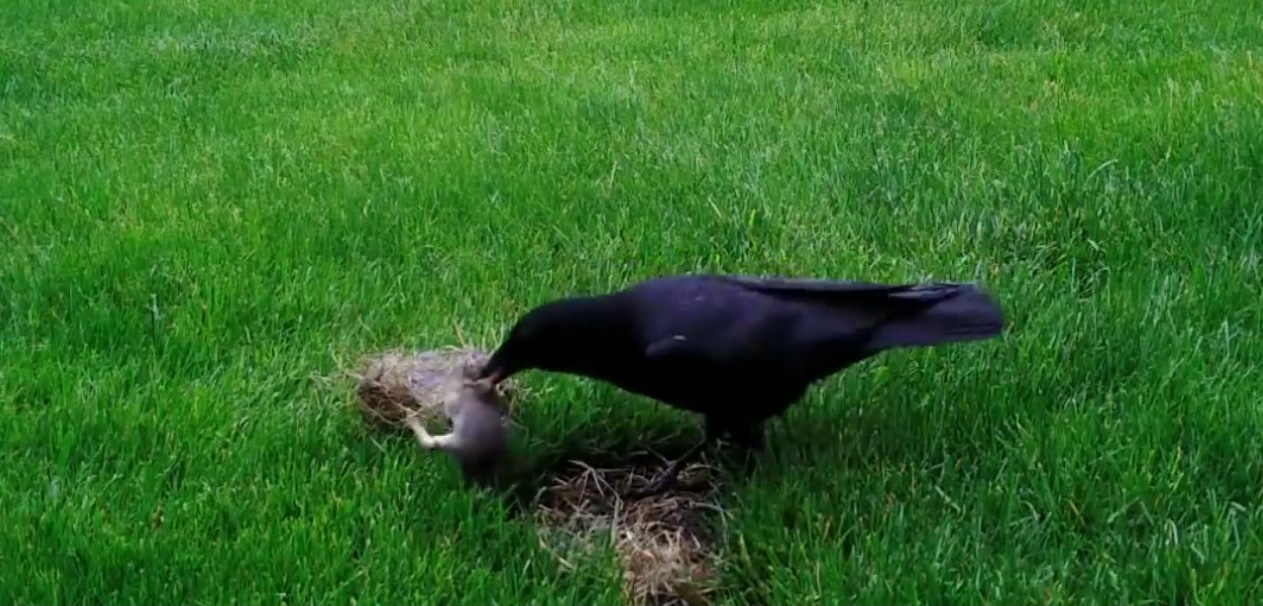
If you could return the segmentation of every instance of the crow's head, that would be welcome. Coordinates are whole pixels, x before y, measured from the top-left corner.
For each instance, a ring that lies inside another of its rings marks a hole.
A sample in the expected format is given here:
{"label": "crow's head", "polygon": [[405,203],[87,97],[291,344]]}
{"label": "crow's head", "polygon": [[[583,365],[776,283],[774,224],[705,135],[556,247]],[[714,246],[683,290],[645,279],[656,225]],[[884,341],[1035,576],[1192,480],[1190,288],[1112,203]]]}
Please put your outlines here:
{"label": "crow's head", "polygon": [[619,325],[617,312],[609,302],[602,298],[585,297],[562,299],[544,304],[530,310],[515,323],[507,337],[490,357],[479,373],[479,380],[496,384],[519,372],[535,369],[551,371],[569,371],[583,366],[585,356],[593,355],[601,347],[610,341]]}

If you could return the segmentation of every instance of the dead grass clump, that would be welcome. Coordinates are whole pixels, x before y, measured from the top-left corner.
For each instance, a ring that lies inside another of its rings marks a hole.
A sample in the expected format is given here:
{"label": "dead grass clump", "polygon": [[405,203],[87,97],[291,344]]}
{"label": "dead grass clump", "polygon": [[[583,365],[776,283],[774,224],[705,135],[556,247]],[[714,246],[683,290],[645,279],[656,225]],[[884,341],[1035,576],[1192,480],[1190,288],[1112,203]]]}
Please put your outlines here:
{"label": "dead grass clump", "polygon": [[[423,423],[446,422],[443,407],[444,400],[467,370],[481,367],[487,360],[486,354],[471,348],[452,347],[408,353],[394,350],[364,357],[351,375],[357,381],[355,402],[369,424],[395,430],[405,430],[404,418],[410,414],[417,414]],[[499,396],[510,406],[510,417],[518,394],[512,378],[498,385]]]}
{"label": "dead grass clump", "polygon": [[711,481],[711,469],[701,464],[688,465],[680,476],[682,489],[634,501],[624,501],[619,497],[629,489],[647,484],[664,465],[649,465],[633,462],[625,466],[602,469],[573,461],[572,467],[557,476],[543,489],[537,514],[543,546],[568,568],[573,568],[572,559],[586,555],[599,545],[612,543],[623,573],[623,599],[626,604],[637,606],[659,606],[669,604],[706,605],[715,588],[714,559],[707,548],[708,532],[703,522],[706,514],[719,512],[713,501],[716,490]]}

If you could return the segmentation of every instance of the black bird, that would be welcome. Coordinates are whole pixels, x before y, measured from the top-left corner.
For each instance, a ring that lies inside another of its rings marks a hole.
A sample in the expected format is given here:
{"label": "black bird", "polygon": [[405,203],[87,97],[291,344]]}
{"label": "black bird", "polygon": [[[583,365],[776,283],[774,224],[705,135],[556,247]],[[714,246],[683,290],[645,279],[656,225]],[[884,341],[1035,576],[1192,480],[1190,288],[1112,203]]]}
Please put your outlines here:
{"label": "black bird", "polygon": [[562,298],[533,308],[521,317],[481,371],[480,378],[496,383],[518,372],[534,369],[571,374],[607,382],[625,390],[705,417],[705,438],[676,460],[646,487],[628,494],[632,499],[659,493],[676,480],[681,467],[711,441],[725,437],[750,450],[763,447],[763,424],[801,399],[811,384],[886,350],[985,339],[999,335],[1004,327],[1003,312],[993,298],[972,285],[952,283],[887,285],[878,283],[715,275],[678,275],[651,279],[610,294]]}

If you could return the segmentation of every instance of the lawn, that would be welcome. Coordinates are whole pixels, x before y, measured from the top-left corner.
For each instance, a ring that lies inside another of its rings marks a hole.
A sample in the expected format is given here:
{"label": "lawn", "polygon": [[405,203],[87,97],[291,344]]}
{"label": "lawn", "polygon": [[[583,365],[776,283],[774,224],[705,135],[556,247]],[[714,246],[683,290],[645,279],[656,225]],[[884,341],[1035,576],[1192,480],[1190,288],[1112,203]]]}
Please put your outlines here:
{"label": "lawn", "polygon": [[[1263,598],[1263,269],[1263,5],[1258,1],[760,1],[724,2],[225,0],[87,2],[16,0],[0,4],[0,536],[0,604],[614,604],[621,586],[612,556],[559,564],[508,500],[467,490],[449,460],[419,453],[410,438],[368,432],[335,375],[361,355],[389,348],[436,348],[464,337],[489,350],[519,313],[552,297],[609,290],[657,274],[708,271],[897,281],[978,280],[1003,302],[1011,328],[996,341],[890,353],[821,384],[768,433],[769,448],[749,474],[731,474],[714,520],[723,604],[1248,604]],[[540,460],[564,451],[614,452],[697,439],[695,418],[589,381],[539,373],[521,377],[536,395],[522,407],[520,446]]]}

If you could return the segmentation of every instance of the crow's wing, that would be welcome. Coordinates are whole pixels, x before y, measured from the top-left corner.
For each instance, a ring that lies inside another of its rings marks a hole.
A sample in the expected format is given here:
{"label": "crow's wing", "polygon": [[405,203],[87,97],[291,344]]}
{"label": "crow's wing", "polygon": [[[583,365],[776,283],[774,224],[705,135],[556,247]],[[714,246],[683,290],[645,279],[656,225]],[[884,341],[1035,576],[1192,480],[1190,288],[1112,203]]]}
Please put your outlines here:
{"label": "crow's wing", "polygon": [[749,290],[788,300],[809,301],[829,305],[852,305],[867,306],[874,305],[923,307],[953,296],[968,285],[946,282],[922,284],[885,284],[869,282],[797,278],[732,275],[718,278]]}
{"label": "crow's wing", "polygon": [[856,335],[868,333],[867,349],[876,351],[892,347],[937,345],[943,343],[983,339],[998,335],[1005,325],[1003,313],[996,300],[971,284],[945,282],[921,284],[883,284],[867,282],[771,277],[727,276],[722,279],[751,291],[766,294],[784,300],[810,304],[828,312],[820,317],[818,329],[827,333],[855,331]]}
{"label": "crow's wing", "polygon": [[685,276],[656,281],[645,285],[634,293],[640,331],[645,343],[643,353],[646,359],[660,361],[671,359],[678,363],[722,365],[747,362],[768,355],[767,345],[791,330],[796,319],[794,307],[772,296],[743,288],[739,285],[705,276]]}

